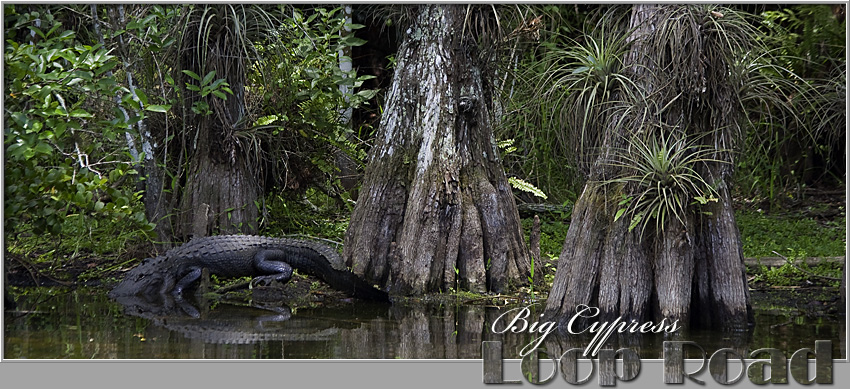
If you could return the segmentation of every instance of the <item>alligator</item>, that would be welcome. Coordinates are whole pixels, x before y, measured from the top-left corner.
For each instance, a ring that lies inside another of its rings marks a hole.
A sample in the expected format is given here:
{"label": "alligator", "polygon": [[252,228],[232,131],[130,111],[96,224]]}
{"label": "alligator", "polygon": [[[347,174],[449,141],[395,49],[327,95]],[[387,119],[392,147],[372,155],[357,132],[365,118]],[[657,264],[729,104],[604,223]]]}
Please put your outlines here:
{"label": "alligator", "polygon": [[[224,302],[215,304],[215,308],[211,308],[205,300],[197,301],[201,306],[196,306],[189,300],[179,299],[167,294],[162,296],[162,300],[153,302],[139,296],[121,296],[114,299],[122,306],[125,314],[146,319],[154,326],[164,330],[177,332],[188,339],[198,339],[210,344],[247,344],[277,341],[297,342],[302,341],[328,341],[334,339],[342,329],[356,328],[355,324],[342,321],[324,320],[317,318],[301,318],[294,315],[288,306],[267,307],[254,305],[248,306],[231,304]],[[145,337],[156,337],[161,331],[146,325]]]}
{"label": "alligator", "polygon": [[191,239],[188,243],[167,251],[164,255],[146,259],[138,266],[128,272],[123,281],[110,291],[110,297],[141,295],[149,296],[170,294],[180,299],[184,291],[200,280],[203,268],[211,274],[223,277],[255,276],[255,281],[266,282],[274,280],[284,283],[290,279],[294,269],[318,277],[333,288],[360,299],[389,302],[387,294],[364,281],[348,270],[338,252],[329,246],[313,241],[289,238],[276,238],[246,235],[222,235]]}

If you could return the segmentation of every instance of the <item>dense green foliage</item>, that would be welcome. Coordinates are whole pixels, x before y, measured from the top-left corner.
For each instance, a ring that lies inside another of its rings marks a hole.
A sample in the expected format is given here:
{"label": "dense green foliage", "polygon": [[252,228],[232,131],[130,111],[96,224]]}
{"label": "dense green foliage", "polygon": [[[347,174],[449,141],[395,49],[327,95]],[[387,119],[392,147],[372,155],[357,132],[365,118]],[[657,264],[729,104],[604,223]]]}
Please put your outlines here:
{"label": "dense green foliage", "polygon": [[[744,210],[735,212],[743,244],[744,257],[751,258],[776,257],[780,255],[794,259],[809,257],[833,257],[845,255],[845,228],[846,218],[842,217],[829,221],[818,220],[795,212],[784,214],[772,214],[759,211]],[[542,218],[540,249],[544,256],[557,259],[563,247],[563,241],[569,226],[561,217]],[[531,231],[532,219],[523,219],[523,231]]]}
{"label": "dense green foliage", "polygon": [[4,225],[7,232],[19,232],[22,223],[29,223],[35,233],[61,233],[64,219],[78,215],[99,214],[132,221],[143,231],[149,231],[151,227],[138,207],[138,195],[124,179],[137,173],[121,139],[129,130],[129,124],[110,100],[115,95],[123,96],[122,105],[128,103],[127,92],[108,71],[119,63],[106,47],[80,42],[72,29],[67,29],[49,13],[30,12],[18,14],[15,6],[6,6],[4,18],[7,42],[4,52],[5,74],[4,132],[5,162],[5,212]]}
{"label": "dense green foliage", "polygon": [[[374,134],[366,120],[352,119],[351,113],[368,104],[378,113],[383,91],[365,88],[374,77],[366,71],[376,60],[352,57],[349,50],[373,43],[362,39],[402,25],[404,12],[393,14],[391,22],[375,15],[348,20],[343,8],[279,5],[221,6],[213,10],[200,5],[83,6],[4,4],[4,118],[5,178],[4,228],[16,254],[34,254],[40,261],[56,263],[80,253],[121,254],[127,243],[154,239],[154,224],[145,217],[145,185],[157,173],[163,181],[159,200],[168,215],[154,222],[170,225],[184,193],[200,123],[220,115],[215,107],[239,101],[245,114],[226,138],[248,159],[262,186],[258,204],[261,232],[277,235],[300,233],[341,241],[357,189],[341,185],[341,158],[353,163],[355,174],[361,171]],[[478,35],[493,34],[491,55],[502,56],[494,84],[501,93],[497,133],[508,175],[520,202],[568,203],[576,199],[604,130],[601,118],[609,113],[612,90],[633,83],[621,75],[621,63],[629,46],[618,18],[627,14],[627,6],[548,5],[492,8],[512,15],[500,19],[499,31],[482,29]],[[806,188],[844,188],[845,29],[844,6],[797,5],[735,10],[767,51],[739,58],[741,77],[756,96],[744,102],[752,114],[737,145],[734,193],[751,203],[783,206],[786,200],[805,200]],[[803,218],[756,214],[746,210],[738,216],[746,256],[813,256],[840,255],[844,249],[844,218],[825,223]],[[244,85],[235,85],[222,70],[203,70],[188,66],[210,54],[189,50],[200,42],[185,42],[190,32],[208,29],[223,19],[246,28],[237,52],[245,58]],[[647,148],[642,164],[633,153],[634,178],[684,172],[689,197],[712,201],[712,190],[685,166],[651,165],[658,150]],[[552,257],[559,255],[567,226],[564,220],[544,221],[542,251]],[[760,116],[759,108],[782,100],[774,115]],[[645,222],[637,208],[626,217]],[[339,67],[346,60],[355,63],[351,71]],[[665,199],[664,194],[648,193],[646,199]],[[678,155],[671,150],[667,163]],[[644,200],[631,198],[635,207]],[[732,16],[714,16],[727,22]]]}
{"label": "dense green foliage", "polygon": [[[748,113],[746,126],[737,131],[734,192],[779,206],[788,197],[803,199],[806,187],[843,187],[845,80],[845,7],[824,5],[796,5],[790,6],[728,7],[706,6],[704,23],[712,23],[736,56],[729,61],[737,65],[732,76],[741,82],[741,109]],[[634,96],[611,96],[615,88],[626,89],[635,81],[623,75],[622,61],[629,48],[622,22],[629,7],[615,6],[593,7],[577,12],[578,6],[548,6],[539,11],[545,16],[539,44],[528,46],[513,69],[517,82],[507,91],[506,116],[497,137],[501,139],[516,139],[516,152],[505,156],[508,173],[523,177],[559,202],[576,198],[594,160],[593,156],[605,132],[603,119],[613,113],[614,104]],[[747,39],[753,44],[741,44]]]}
{"label": "dense green foliage", "polygon": [[[256,118],[252,127],[253,136],[272,140],[268,158],[273,162],[272,170],[280,176],[277,183],[281,189],[306,189],[312,185],[332,194],[347,196],[339,187],[337,172],[331,153],[338,151],[344,153],[361,167],[365,160],[365,146],[362,139],[372,133],[361,133],[362,128],[353,128],[352,123],[345,118],[346,112],[367,104],[378,91],[362,88],[363,82],[374,76],[358,75],[356,70],[342,70],[339,62],[351,61],[350,57],[340,54],[364,43],[362,39],[355,37],[353,32],[364,26],[346,21],[340,8],[328,10],[320,9],[308,12],[295,9],[282,22],[279,31],[281,39],[263,48],[265,60],[261,73],[257,73],[252,92],[261,98],[252,109]],[[287,182],[285,174],[297,170],[286,165],[288,160],[300,160],[313,170],[312,182]]]}
{"label": "dense green foliage", "polygon": [[[765,199],[775,205],[792,196],[800,199],[806,187],[843,186],[845,139],[846,64],[845,21],[844,8],[825,5],[796,5],[785,8],[774,8],[763,11],[758,22],[765,42],[772,49],[771,56],[754,63],[754,69],[760,78],[757,88],[781,93],[786,110],[793,111],[792,115],[771,115],[769,119],[756,123],[748,129],[737,171],[738,190],[746,197]],[[764,102],[754,99],[756,105]]]}
{"label": "dense green foliage", "polygon": [[[151,230],[141,206],[142,192],[137,191],[146,176],[156,173],[166,178],[161,201],[178,204],[196,139],[195,126],[203,118],[222,113],[214,110],[220,103],[238,98],[225,76],[213,70],[199,73],[183,67],[187,58],[199,53],[180,52],[180,41],[188,31],[197,28],[194,15],[204,15],[207,27],[223,21],[215,19],[234,7],[212,10],[195,6],[108,6],[99,8],[83,6],[38,6],[8,5],[5,9],[6,46],[5,51],[5,116],[6,178],[5,225],[8,233],[33,228],[35,232],[61,233],[62,219],[69,215],[101,213],[108,217],[131,217],[143,232]],[[264,176],[267,195],[273,198],[290,189],[299,194],[314,186],[340,197],[333,151],[340,150],[362,166],[366,148],[362,138],[371,134],[356,134],[344,113],[367,103],[377,91],[359,88],[370,76],[359,76],[356,70],[340,70],[342,50],[365,43],[350,31],[364,27],[346,20],[340,9],[277,7],[245,7],[245,14],[231,19],[235,26],[250,29],[242,38],[257,39],[243,54],[250,59],[264,59],[248,69],[244,97],[247,113],[233,136],[241,152],[251,154],[258,174]],[[142,157],[153,158],[155,164],[140,170]],[[77,25],[65,25],[60,20],[72,20]],[[139,144],[149,155],[139,154]]]}

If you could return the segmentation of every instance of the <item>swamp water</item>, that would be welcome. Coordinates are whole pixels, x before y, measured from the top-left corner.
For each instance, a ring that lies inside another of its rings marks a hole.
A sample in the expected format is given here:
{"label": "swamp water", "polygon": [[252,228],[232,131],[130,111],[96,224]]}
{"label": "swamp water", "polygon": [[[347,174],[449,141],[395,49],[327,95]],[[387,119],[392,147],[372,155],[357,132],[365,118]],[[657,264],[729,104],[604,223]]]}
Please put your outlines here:
{"label": "swamp water", "polygon": [[[491,324],[510,308],[475,305],[384,305],[357,301],[330,306],[302,307],[294,310],[284,306],[258,308],[224,303],[150,301],[134,298],[117,302],[109,299],[101,289],[30,288],[18,301],[17,310],[4,312],[4,359],[481,359],[482,341],[502,341],[504,359],[516,359],[523,348],[535,339],[526,332],[519,334],[493,334]],[[662,358],[662,342],[666,340],[685,340],[697,342],[709,355],[719,348],[732,348],[748,358],[750,351],[760,348],[776,348],[790,354],[801,348],[814,348],[814,340],[832,340],[834,359],[846,358],[844,315],[807,316],[792,308],[762,307],[754,300],[756,325],[746,332],[724,333],[683,329],[674,335],[649,334],[627,339],[611,336],[615,343],[605,347],[629,347],[645,360]],[[552,334],[547,338],[546,349],[564,351],[569,347],[585,347],[591,338],[561,338]]]}

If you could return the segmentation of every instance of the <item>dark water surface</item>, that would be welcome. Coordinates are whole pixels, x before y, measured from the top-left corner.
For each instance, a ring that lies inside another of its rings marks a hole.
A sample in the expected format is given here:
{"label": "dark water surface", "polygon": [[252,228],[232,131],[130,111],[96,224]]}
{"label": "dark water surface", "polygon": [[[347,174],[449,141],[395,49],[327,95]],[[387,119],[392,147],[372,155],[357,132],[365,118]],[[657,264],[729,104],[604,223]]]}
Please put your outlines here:
{"label": "dark water surface", "polygon": [[[5,359],[418,359],[481,359],[481,341],[497,340],[502,342],[504,358],[518,358],[521,349],[534,339],[530,334],[493,334],[491,324],[508,309],[482,306],[371,304],[358,301],[325,306],[290,309],[284,306],[259,308],[225,303],[158,301],[132,299],[119,302],[108,299],[102,289],[81,289],[31,288],[19,299],[17,311],[6,312],[4,318]],[[682,330],[673,335],[645,335],[628,339],[615,336],[610,347],[627,347],[636,350],[641,358],[658,359],[662,357],[662,341],[667,340],[686,340],[698,343],[709,355],[719,348],[733,348],[749,359],[749,351],[761,348],[774,348],[785,351],[788,356],[800,348],[814,348],[814,340],[832,340],[834,359],[846,358],[844,317],[807,317],[796,310],[779,307],[760,307],[756,303],[756,326],[748,331],[734,333]],[[556,337],[553,333],[544,345],[558,355],[569,347],[585,347],[590,339],[585,337]]]}

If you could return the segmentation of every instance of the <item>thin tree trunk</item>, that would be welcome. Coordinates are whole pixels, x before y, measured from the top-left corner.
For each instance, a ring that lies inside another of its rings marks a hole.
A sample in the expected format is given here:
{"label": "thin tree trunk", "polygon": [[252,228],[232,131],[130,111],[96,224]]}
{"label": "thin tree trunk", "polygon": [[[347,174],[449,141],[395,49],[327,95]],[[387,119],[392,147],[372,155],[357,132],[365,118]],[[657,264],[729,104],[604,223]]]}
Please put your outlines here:
{"label": "thin tree trunk", "polygon": [[[334,147],[334,162],[339,172],[340,185],[347,191],[353,191],[359,183],[359,176],[357,162],[349,155],[344,150]],[[352,118],[353,114],[353,108],[349,106],[340,109],[341,120],[348,130],[345,134],[348,141],[355,142],[356,138],[354,135]],[[339,69],[344,72],[349,72],[353,69],[352,52],[351,47],[343,47],[338,52]],[[353,23],[352,14],[353,10],[351,5],[342,5],[341,8],[345,19],[345,23],[349,24]],[[346,104],[350,103],[350,97],[353,92],[353,87],[344,84],[339,86],[340,91],[343,93]],[[341,36],[345,37],[353,34],[352,30],[349,26],[345,26],[340,32]],[[356,198],[356,193],[352,193],[352,198]]]}
{"label": "thin tree trunk", "polygon": [[[102,33],[96,4],[90,4],[90,8],[93,21],[93,28],[100,44],[105,46],[105,42]],[[128,131],[124,133],[128,146],[128,150],[134,162],[138,164],[140,157],[138,150],[135,144],[135,140],[132,134]],[[129,115],[124,107],[120,105],[121,101],[121,95],[115,95],[112,100],[114,101],[123,115],[125,122],[129,122],[130,118]],[[108,78],[113,76],[112,70],[109,70],[105,73]],[[125,67],[126,65],[126,61],[124,61]],[[131,70],[127,69],[128,73]]]}
{"label": "thin tree trunk", "polygon": [[[166,204],[162,198],[163,182],[162,178],[163,173],[156,161],[153,139],[144,119],[136,123],[144,159],[140,170],[144,177],[144,194],[145,214],[148,220],[155,223],[158,240],[163,243],[161,249],[166,249],[171,238],[171,222],[167,215]],[[137,71],[128,60],[129,49],[124,40],[124,35],[120,34],[118,38],[119,51],[121,55],[128,88],[130,92],[143,110],[142,102],[137,98],[133,74]],[[115,25],[122,29],[126,24],[124,5],[118,5],[108,10]],[[125,132],[129,150],[135,163],[140,164],[140,156],[135,144],[134,138],[130,132]],[[97,5],[91,4],[91,10],[94,22],[94,29],[100,43],[104,43],[103,36],[100,29],[100,22],[98,18]],[[119,109],[123,114],[126,122],[130,119],[128,112],[119,104]],[[120,96],[116,96],[113,101],[120,103]],[[142,116],[144,112],[133,112],[137,116]],[[111,70],[106,73],[111,76]]]}
{"label": "thin tree trunk", "polygon": [[376,144],[372,149],[366,175],[345,239],[344,256],[354,272],[399,294],[420,294],[460,287],[477,292],[506,290],[509,286],[527,283],[530,267],[529,255],[520,228],[519,215],[494,142],[490,120],[492,93],[478,61],[476,42],[461,36],[467,8],[454,5],[422,5],[409,28],[397,56],[396,70]]}

